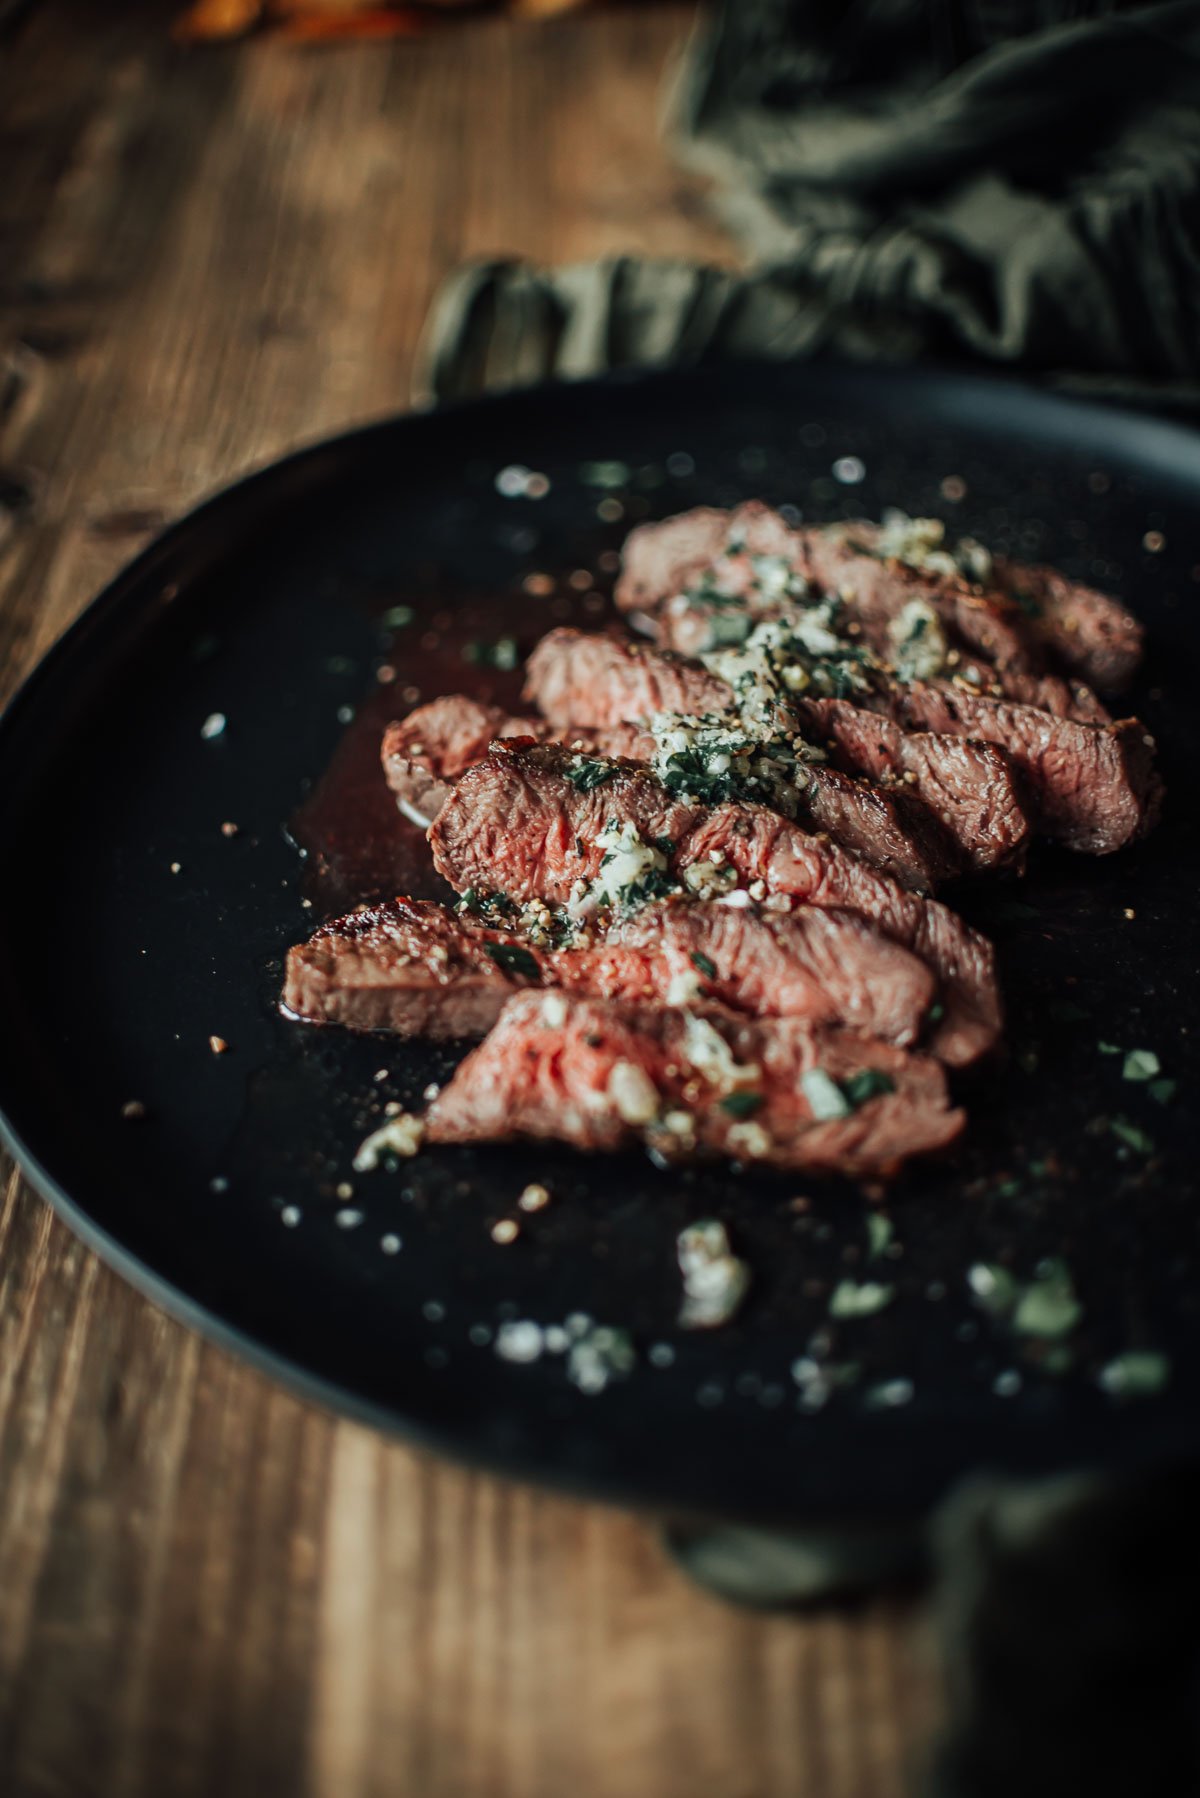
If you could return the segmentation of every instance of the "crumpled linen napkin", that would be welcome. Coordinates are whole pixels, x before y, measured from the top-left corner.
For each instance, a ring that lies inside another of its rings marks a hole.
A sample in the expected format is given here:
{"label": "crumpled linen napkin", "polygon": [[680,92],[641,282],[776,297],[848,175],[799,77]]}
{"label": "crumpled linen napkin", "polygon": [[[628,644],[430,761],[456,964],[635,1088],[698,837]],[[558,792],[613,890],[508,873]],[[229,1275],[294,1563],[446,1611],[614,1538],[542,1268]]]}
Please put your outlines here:
{"label": "crumpled linen napkin", "polygon": [[1200,2],[1122,6],[1091,0],[724,0],[700,25],[675,81],[670,124],[679,154],[718,177],[722,209],[751,260],[747,272],[627,258],[548,271],[498,260],[459,271],[444,288],[432,314],[418,381],[422,397],[447,398],[543,378],[581,376],[613,367],[749,355],[959,359],[1019,369],[1102,393],[1188,409],[1200,400]]}

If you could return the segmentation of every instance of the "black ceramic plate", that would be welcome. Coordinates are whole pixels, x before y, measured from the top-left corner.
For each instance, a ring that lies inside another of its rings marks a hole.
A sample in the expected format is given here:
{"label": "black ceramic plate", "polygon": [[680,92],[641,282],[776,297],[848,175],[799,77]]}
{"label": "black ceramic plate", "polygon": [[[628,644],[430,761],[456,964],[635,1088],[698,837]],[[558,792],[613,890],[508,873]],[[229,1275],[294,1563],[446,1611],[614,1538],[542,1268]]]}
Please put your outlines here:
{"label": "black ceramic plate", "polygon": [[[965,377],[753,366],[531,392],[386,424],[303,453],[223,494],[164,536],[84,615],[33,676],[0,726],[0,1090],[10,1142],[42,1188],[84,1238],[171,1309],[331,1404],[483,1463],[609,1497],[761,1519],[898,1515],[922,1509],[965,1469],[1121,1464],[1195,1445],[1200,1394],[1200,1244],[1196,1198],[1197,996],[1195,783],[1200,462],[1196,437],[1165,424]],[[892,1240],[868,1263],[868,1203],[856,1189],[527,1149],[443,1152],[357,1178],[351,1156],[385,1100],[416,1101],[453,1055],[289,1024],[274,1011],[283,953],[336,898],[384,891],[420,843],[383,800],[372,760],[379,720],[439,686],[512,691],[478,646],[515,629],[522,651],[563,615],[598,620],[622,533],[638,518],[751,495],[794,504],[812,519],[906,507],[1118,590],[1145,616],[1151,645],[1134,704],[1156,734],[1173,796],[1161,829],[1142,847],[1104,862],[1042,852],[1024,881],[970,892],[963,906],[997,937],[1011,1006],[1010,1059],[962,1085],[973,1128],[954,1160],[914,1170],[887,1201]],[[741,1318],[711,1336],[678,1332],[674,1236],[690,1218],[722,1217],[755,1278]],[[599,1393],[578,1388],[562,1352],[516,1363],[495,1352],[503,1323],[561,1324],[575,1312],[633,1333],[638,1364]],[[1060,1343],[1018,1333],[971,1292],[969,1269],[1003,1264],[1024,1282],[1048,1256],[1065,1262],[1082,1314]],[[848,1276],[895,1288],[876,1315],[830,1324],[830,1290]],[[1106,1389],[1141,1349],[1168,1357],[1170,1378],[1158,1394],[1121,1398]],[[1175,1093],[1123,1077],[1127,1051],[1152,1050]],[[548,1208],[527,1216],[514,1203],[533,1177],[554,1194]],[[807,1355],[837,1370],[827,1401],[805,1381]],[[491,1224],[518,1216],[519,1240],[495,1244]],[[368,822],[379,841],[365,858],[354,845]],[[312,795],[338,750],[336,786]],[[303,862],[293,831],[325,849]]]}

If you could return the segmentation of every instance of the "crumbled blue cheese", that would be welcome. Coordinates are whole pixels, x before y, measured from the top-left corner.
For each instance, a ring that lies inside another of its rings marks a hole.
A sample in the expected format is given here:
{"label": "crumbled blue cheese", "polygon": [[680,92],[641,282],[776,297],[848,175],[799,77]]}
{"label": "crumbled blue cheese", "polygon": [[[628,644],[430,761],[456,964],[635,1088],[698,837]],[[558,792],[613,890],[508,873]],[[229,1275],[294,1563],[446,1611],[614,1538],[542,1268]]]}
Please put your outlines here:
{"label": "crumbled blue cheese", "polygon": [[901,681],[930,680],[940,675],[946,664],[949,647],[941,621],[934,607],[925,598],[915,598],[907,603],[889,624],[888,635],[895,674]]}
{"label": "crumbled blue cheese", "polygon": [[756,1064],[739,1064],[726,1041],[709,1021],[689,1012],[685,1020],[685,1030],[682,1053],[687,1062],[712,1085],[725,1092],[740,1086],[753,1086],[759,1083],[762,1069]]}
{"label": "crumbled blue cheese", "polygon": [[687,1007],[702,997],[700,982],[696,971],[690,967],[678,969],[671,977],[666,993],[666,1002],[669,1007]]}
{"label": "crumbled blue cheese", "polygon": [[593,1394],[604,1390],[612,1380],[627,1377],[636,1364],[636,1355],[631,1337],[626,1330],[609,1326],[593,1325],[589,1323],[587,1330],[574,1336],[567,1353],[567,1377],[582,1393]]}
{"label": "crumbled blue cheese", "polygon": [[816,1067],[803,1072],[800,1077],[800,1086],[812,1112],[814,1120],[819,1122],[835,1121],[849,1116],[853,1108],[836,1082],[822,1069]]}
{"label": "crumbled blue cheese", "polygon": [[368,1136],[360,1146],[353,1160],[354,1170],[360,1172],[373,1171],[385,1156],[408,1158],[417,1154],[423,1141],[424,1125],[422,1118],[402,1112]]}
{"label": "crumbled blue cheese", "polygon": [[750,1285],[750,1268],[733,1254],[725,1227],[718,1220],[705,1220],[688,1226],[677,1237],[677,1257],[683,1281],[683,1294],[678,1322],[683,1329],[706,1329],[719,1327],[730,1320],[742,1302]]}
{"label": "crumbled blue cheese", "polygon": [[908,566],[933,574],[953,578],[962,574],[976,582],[986,582],[992,577],[993,565],[990,553],[975,540],[966,537],[947,547],[945,522],[931,518],[914,518],[896,508],[887,508],[874,548],[880,557],[902,561]]}
{"label": "crumbled blue cheese", "polygon": [[611,1069],[606,1086],[607,1095],[621,1120],[633,1126],[642,1126],[652,1122],[657,1118],[660,1106],[659,1095],[653,1082],[643,1069],[631,1062],[618,1060]]}
{"label": "crumbled blue cheese", "polygon": [[719,803],[733,799],[765,802],[786,815],[795,816],[810,780],[802,765],[810,752],[800,736],[780,730],[774,722],[775,703],[765,695],[759,718],[753,723],[733,710],[725,714],[688,715],[658,712],[649,725],[656,744],[651,766],[660,781],[687,803]]}
{"label": "crumbled blue cheese", "polygon": [[752,1120],[736,1122],[729,1128],[726,1138],[726,1146],[732,1154],[743,1160],[763,1160],[769,1155],[772,1147],[772,1139],[762,1125]]}
{"label": "crumbled blue cheese", "polygon": [[578,918],[605,908],[628,911],[671,888],[666,853],[643,840],[635,825],[610,820],[595,840],[603,851],[598,875],[591,883],[577,882],[567,909],[571,917]]}

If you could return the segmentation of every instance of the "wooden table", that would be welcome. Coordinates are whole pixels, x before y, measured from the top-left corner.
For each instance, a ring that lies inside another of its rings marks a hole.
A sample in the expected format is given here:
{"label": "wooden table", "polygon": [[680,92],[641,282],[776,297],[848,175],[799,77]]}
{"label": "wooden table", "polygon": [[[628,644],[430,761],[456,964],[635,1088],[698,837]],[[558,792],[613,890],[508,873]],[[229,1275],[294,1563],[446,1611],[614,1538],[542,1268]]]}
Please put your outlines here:
{"label": "wooden table", "polygon": [[[491,1798],[776,1798],[888,1798],[905,1790],[929,1723],[932,1672],[911,1612],[891,1601],[799,1621],[730,1611],[683,1582],[643,1521],[446,1466],[309,1407],[164,1316],[79,1246],[8,1167],[0,1221],[0,1789],[10,1798],[48,1795]],[[463,257],[512,251],[555,262],[622,250],[729,258],[696,184],[674,169],[655,136],[659,78],[689,24],[689,7],[621,8],[528,28],[488,19],[415,42],[300,51],[265,41],[188,53],[168,42],[171,3],[98,7],[41,0],[0,48],[0,667],[5,695],[147,535],[217,486],[299,443],[406,405],[415,343],[434,286]]]}

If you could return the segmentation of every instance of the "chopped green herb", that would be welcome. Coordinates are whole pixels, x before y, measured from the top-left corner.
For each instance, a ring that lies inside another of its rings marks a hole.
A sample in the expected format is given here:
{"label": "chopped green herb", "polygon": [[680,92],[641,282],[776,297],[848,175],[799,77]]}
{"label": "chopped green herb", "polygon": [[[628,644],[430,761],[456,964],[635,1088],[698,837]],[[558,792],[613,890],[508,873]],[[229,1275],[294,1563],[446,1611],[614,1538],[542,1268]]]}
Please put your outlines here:
{"label": "chopped green herb", "polygon": [[666,897],[679,891],[678,883],[665,871],[652,869],[641,880],[627,887],[623,902],[623,909],[627,910],[655,899]]}
{"label": "chopped green herb", "polygon": [[[615,776],[617,770],[611,763],[581,758],[565,770],[565,777],[577,791],[588,792],[600,787]],[[577,848],[580,841],[576,838]]]}
{"label": "chopped green herb", "polygon": [[763,1102],[763,1095],[759,1092],[747,1090],[736,1090],[725,1095],[719,1102],[721,1109],[736,1119],[746,1119],[759,1110]]}
{"label": "chopped green herb", "polygon": [[490,943],[485,945],[487,954],[502,971],[510,975],[518,975],[530,979],[537,979],[540,973],[539,964],[533,955],[521,945]]}
{"label": "chopped green herb", "polygon": [[583,463],[579,468],[579,477],[582,485],[608,490],[624,487],[630,481],[631,471],[626,464],[617,460],[607,460]]}
{"label": "chopped green herb", "polygon": [[1083,1308],[1076,1295],[1069,1270],[1061,1260],[1053,1259],[1039,1265],[1033,1280],[1021,1294],[1013,1314],[1013,1328],[1020,1334],[1056,1341],[1066,1336],[1076,1327],[1083,1315]]}
{"label": "chopped green herb", "polygon": [[880,1069],[865,1069],[857,1072],[841,1083],[841,1090],[849,1105],[855,1109],[875,1097],[895,1091],[895,1081]]}
{"label": "chopped green herb", "polygon": [[850,1115],[852,1108],[840,1087],[825,1071],[819,1068],[814,1068],[804,1072],[800,1078],[800,1086],[816,1121],[833,1121]]}
{"label": "chopped green herb", "polygon": [[1054,1001],[1048,1008],[1050,1017],[1056,1022],[1063,1023],[1085,1022],[1091,1015],[1087,1009],[1070,1000]]}
{"label": "chopped green herb", "polygon": [[885,1214],[873,1209],[867,1215],[868,1260],[874,1260],[882,1256],[890,1244],[893,1236],[893,1227],[891,1219]]}
{"label": "chopped green herb", "polygon": [[1103,1041],[1099,1041],[1097,1045],[1099,1052],[1104,1055],[1109,1056],[1117,1055],[1121,1053],[1120,1046]]}
{"label": "chopped green herb", "polygon": [[695,951],[690,954],[689,959],[695,969],[709,979],[715,979],[717,975],[717,969],[715,964],[708,956],[701,952]]}
{"label": "chopped green herb", "polygon": [[1147,1082],[1160,1074],[1161,1066],[1158,1056],[1151,1050],[1132,1050],[1126,1056],[1123,1067],[1123,1079],[1135,1082]]}
{"label": "chopped green herb", "polygon": [[397,605],[383,613],[381,621],[385,629],[393,631],[404,628],[413,622],[416,615],[414,607],[404,605]]}
{"label": "chopped green herb", "polygon": [[733,1254],[726,1229],[719,1221],[709,1219],[685,1227],[677,1236],[677,1257],[684,1288],[678,1324],[684,1329],[715,1328],[728,1322],[740,1305],[750,1285],[750,1270],[747,1264]]}
{"label": "chopped green herb", "polygon": [[1155,1395],[1164,1388],[1170,1377],[1170,1361],[1166,1355],[1152,1350],[1131,1350],[1117,1356],[1100,1371],[1097,1384],[1112,1397],[1123,1399]]}
{"label": "chopped green herb", "polygon": [[1041,617],[1043,609],[1041,603],[1032,595],[1024,590],[1015,587],[1008,590],[1010,596],[1027,616],[1031,618]]}
{"label": "chopped green herb", "polygon": [[675,853],[676,843],[671,837],[663,835],[654,837],[650,839],[654,846],[664,855],[669,858]]}
{"label": "chopped green herb", "polygon": [[1151,1081],[1148,1089],[1154,1099],[1161,1104],[1168,1104],[1173,1100],[1178,1088],[1178,1081],[1172,1078],[1164,1078]]}
{"label": "chopped green herb", "polygon": [[1110,1120],[1110,1129],[1121,1141],[1137,1152],[1146,1155],[1153,1154],[1155,1147],[1153,1138],[1139,1126],[1123,1116],[1116,1116]]}
{"label": "chopped green herb", "polygon": [[930,1008],[927,1015],[927,1021],[931,1024],[936,1024],[942,1021],[945,1016],[945,1004],[939,1000],[934,1003]]}
{"label": "chopped green herb", "polygon": [[967,1279],[975,1298],[983,1309],[994,1316],[1006,1316],[1016,1304],[1019,1294],[1018,1282],[1008,1268],[996,1263],[976,1263],[968,1270]]}
{"label": "chopped green herb", "polygon": [[887,1307],[893,1301],[895,1288],[891,1285],[877,1282],[866,1282],[858,1283],[851,1280],[843,1280],[835,1288],[830,1298],[828,1308],[830,1317],[840,1320],[857,1319],[875,1314]]}
{"label": "chopped green herb", "polygon": [[472,887],[465,890],[458,902],[456,909],[485,920],[498,918],[508,919],[516,916],[519,908],[504,891],[482,892]]}
{"label": "chopped green herb", "polygon": [[491,642],[480,639],[472,640],[465,645],[462,653],[465,660],[475,665],[491,667],[503,671],[511,671],[517,667],[520,659],[516,637],[505,635]]}

